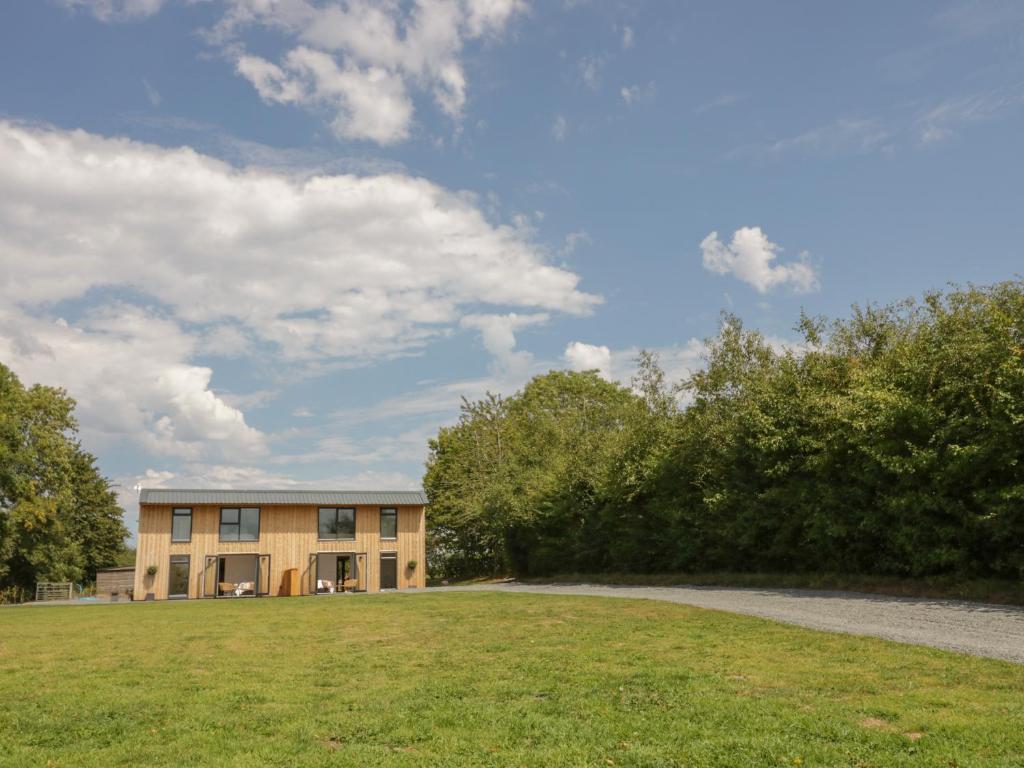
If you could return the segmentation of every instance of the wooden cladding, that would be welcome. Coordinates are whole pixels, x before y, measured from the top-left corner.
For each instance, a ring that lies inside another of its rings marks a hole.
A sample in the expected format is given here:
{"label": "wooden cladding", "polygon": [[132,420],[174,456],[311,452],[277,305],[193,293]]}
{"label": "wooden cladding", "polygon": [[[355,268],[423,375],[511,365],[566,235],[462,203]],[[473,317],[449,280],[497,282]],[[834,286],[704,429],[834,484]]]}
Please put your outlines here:
{"label": "wooden cladding", "polygon": [[[295,569],[301,594],[308,594],[310,556],[319,552],[358,553],[365,555],[368,566],[366,589],[373,593],[381,588],[381,555],[397,561],[396,585],[398,589],[425,586],[425,515],[423,506],[384,507],[384,531],[391,533],[390,512],[395,511],[395,539],[382,538],[381,506],[356,506],[354,538],[319,539],[319,507],[311,505],[265,505],[259,508],[257,540],[250,541],[224,540],[221,535],[222,505],[196,505],[191,508],[190,541],[172,541],[172,506],[143,504],[140,508],[134,598],[141,601],[151,592],[157,600],[168,599],[171,559],[175,558],[175,576],[181,576],[180,558],[189,557],[188,596],[194,598],[203,596],[204,566],[209,556],[240,554],[263,555],[268,566],[260,576],[260,591],[267,590],[271,596],[292,594],[294,577],[285,577],[288,571]],[[390,586],[391,566],[389,561],[384,585]],[[151,565],[156,566],[156,573],[151,575],[146,572]],[[410,571],[408,564],[414,560],[417,566]]]}

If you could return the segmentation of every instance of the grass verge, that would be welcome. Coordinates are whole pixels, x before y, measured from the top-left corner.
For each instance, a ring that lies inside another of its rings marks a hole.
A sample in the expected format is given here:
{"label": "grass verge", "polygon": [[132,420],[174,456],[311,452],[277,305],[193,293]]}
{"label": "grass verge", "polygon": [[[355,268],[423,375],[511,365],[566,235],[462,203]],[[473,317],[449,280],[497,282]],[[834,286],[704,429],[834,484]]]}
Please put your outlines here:
{"label": "grass verge", "polygon": [[651,601],[493,593],[437,593],[8,609],[0,610],[0,765],[5,766],[417,766],[631,766],[635,767],[774,766],[1018,766],[1024,743],[1024,666],[871,639],[818,632],[757,619]]}

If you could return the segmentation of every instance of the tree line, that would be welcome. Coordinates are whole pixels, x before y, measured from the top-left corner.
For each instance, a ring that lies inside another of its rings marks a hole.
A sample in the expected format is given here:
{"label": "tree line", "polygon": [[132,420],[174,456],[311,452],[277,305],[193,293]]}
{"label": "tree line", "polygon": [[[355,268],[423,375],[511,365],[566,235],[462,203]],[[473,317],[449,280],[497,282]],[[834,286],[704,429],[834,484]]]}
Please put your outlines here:
{"label": "tree line", "polygon": [[460,420],[431,439],[424,486],[430,501],[430,557],[432,574],[453,577],[512,572],[523,576],[578,572],[694,572],[714,570],[1020,578],[1024,575],[1024,282],[1016,280],[985,287],[954,287],[890,305],[854,306],[846,318],[799,317],[800,344],[779,349],[731,315],[725,315],[717,335],[706,341],[706,365],[683,382],[668,383],[655,355],[642,352],[631,387],[605,381],[597,373],[556,371],[536,377],[515,395],[463,402]]}
{"label": "tree line", "polygon": [[83,449],[78,439],[73,400],[61,389],[38,385],[26,388],[9,368],[0,363],[0,602],[31,596],[37,581],[69,581],[80,583],[94,580],[97,568],[115,565],[123,554],[127,531],[122,520],[122,513],[109,481],[99,473],[95,458]]}

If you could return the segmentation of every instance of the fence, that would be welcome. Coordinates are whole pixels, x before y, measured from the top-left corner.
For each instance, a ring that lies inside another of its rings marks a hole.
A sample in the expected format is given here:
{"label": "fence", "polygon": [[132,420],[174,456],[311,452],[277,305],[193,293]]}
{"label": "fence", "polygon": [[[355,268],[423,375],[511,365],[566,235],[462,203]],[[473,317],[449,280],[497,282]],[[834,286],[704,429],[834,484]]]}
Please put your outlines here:
{"label": "fence", "polygon": [[74,599],[74,586],[72,582],[39,582],[36,586],[36,594],[35,598],[36,602],[56,600],[70,600]]}

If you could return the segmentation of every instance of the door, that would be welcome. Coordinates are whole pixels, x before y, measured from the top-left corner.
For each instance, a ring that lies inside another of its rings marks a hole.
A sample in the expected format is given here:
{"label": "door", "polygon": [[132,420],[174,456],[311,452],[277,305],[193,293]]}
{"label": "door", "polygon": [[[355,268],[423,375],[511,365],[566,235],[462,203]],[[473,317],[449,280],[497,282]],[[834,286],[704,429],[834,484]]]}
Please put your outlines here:
{"label": "door", "polygon": [[270,591],[270,580],[271,576],[270,555],[258,555],[257,576],[257,581],[256,596],[262,596],[269,595]]}
{"label": "door", "polygon": [[397,589],[397,552],[382,552],[380,558],[380,589]]}
{"label": "door", "polygon": [[168,599],[181,599],[190,597],[189,593],[190,559],[188,555],[180,556],[170,556],[168,595]]}
{"label": "door", "polygon": [[309,559],[309,563],[307,583],[307,593],[313,595],[317,594],[317,575],[318,557],[316,553],[311,553]]}
{"label": "door", "polygon": [[207,555],[205,558],[203,574],[203,597],[216,597],[217,591],[217,577],[218,557],[215,555]]}

